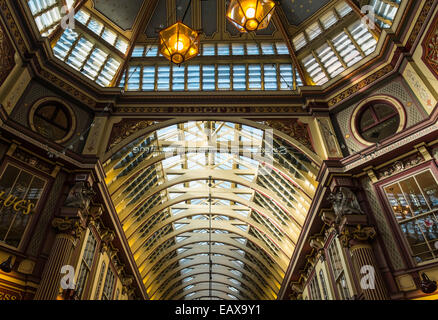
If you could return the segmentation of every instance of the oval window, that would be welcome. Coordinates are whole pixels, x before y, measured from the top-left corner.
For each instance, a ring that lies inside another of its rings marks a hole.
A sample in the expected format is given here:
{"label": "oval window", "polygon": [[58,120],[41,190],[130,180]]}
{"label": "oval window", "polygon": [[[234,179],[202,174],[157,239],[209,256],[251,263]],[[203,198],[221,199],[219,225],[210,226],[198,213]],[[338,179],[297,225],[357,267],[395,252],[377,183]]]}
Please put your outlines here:
{"label": "oval window", "polygon": [[397,133],[400,123],[400,115],[395,107],[385,102],[373,102],[364,106],[359,115],[357,125],[359,134],[367,141],[372,143],[376,143],[384,139]]}
{"label": "oval window", "polygon": [[53,102],[49,102],[39,106],[35,111],[33,118],[33,123],[36,131],[42,135],[47,138],[55,141],[59,141],[66,137],[69,133],[72,127],[71,118],[68,111],[66,107],[59,103]]}

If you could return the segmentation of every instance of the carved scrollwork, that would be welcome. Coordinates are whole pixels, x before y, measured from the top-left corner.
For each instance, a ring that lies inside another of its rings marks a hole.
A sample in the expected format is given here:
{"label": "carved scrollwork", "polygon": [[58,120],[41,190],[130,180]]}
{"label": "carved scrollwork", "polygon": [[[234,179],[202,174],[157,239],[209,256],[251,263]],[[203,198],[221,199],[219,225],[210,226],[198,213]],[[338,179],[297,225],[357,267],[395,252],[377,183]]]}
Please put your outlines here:
{"label": "carved scrollwork", "polygon": [[359,225],[355,226],[346,226],[340,231],[339,239],[342,245],[348,249],[351,245],[351,241],[353,240],[361,242],[366,242],[374,239],[376,235],[376,229],[372,226],[366,226]]}
{"label": "carved scrollwork", "polygon": [[121,279],[123,286],[129,287],[130,286],[133,284],[134,278],[133,276],[126,276]]}
{"label": "carved scrollwork", "polygon": [[133,134],[139,131],[155,124],[157,121],[141,120],[122,120],[122,122],[114,125],[109,144],[109,149],[111,149],[125,139],[129,137]]}
{"label": "carved scrollwork", "polygon": [[384,169],[379,172],[379,179],[385,178],[394,175],[419,164],[425,160],[419,155],[418,154],[415,158],[411,158],[403,161],[397,161],[391,166]]}
{"label": "carved scrollwork", "polygon": [[14,56],[15,52],[6,34],[0,25],[0,86],[9,74],[15,65]]}
{"label": "carved scrollwork", "polygon": [[54,218],[52,221],[52,227],[54,227],[58,233],[62,233],[72,235],[77,238],[80,237],[80,236],[85,229],[81,224],[79,219],[63,218]]}

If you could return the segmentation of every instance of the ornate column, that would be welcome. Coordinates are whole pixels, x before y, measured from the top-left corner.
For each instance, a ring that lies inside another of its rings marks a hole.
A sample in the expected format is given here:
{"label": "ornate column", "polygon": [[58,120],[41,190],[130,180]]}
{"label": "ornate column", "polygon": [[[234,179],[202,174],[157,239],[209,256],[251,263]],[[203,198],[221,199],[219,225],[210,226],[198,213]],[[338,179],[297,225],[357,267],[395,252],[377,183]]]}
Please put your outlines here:
{"label": "ornate column", "polygon": [[52,219],[52,227],[56,229],[57,234],[50,255],[43,272],[41,281],[35,296],[34,300],[55,300],[59,292],[62,277],[61,270],[62,267],[69,264],[71,256],[74,250],[76,240],[81,234],[83,230],[80,223],[80,219],[62,218],[57,218]]}
{"label": "ornate column", "polygon": [[363,211],[357,199],[357,192],[353,192],[350,188],[355,186],[350,179],[338,178],[329,199],[333,204],[334,215],[325,217],[327,220],[332,222],[337,230],[338,236],[341,243],[344,247],[349,248],[354,271],[359,281],[359,288],[362,292],[365,300],[388,300],[387,290],[382,277],[372,248],[371,241],[375,238],[377,233],[375,228],[369,224],[368,216]]}
{"label": "ornate column", "polygon": [[376,231],[374,227],[366,224],[366,216],[363,215],[359,216],[354,215],[350,216],[345,216],[341,224],[340,229],[339,238],[341,243],[344,247],[349,248],[350,253],[355,272],[359,280],[359,284],[364,296],[365,300],[387,300],[388,298],[387,290],[375,259],[371,242],[376,237]]}
{"label": "ornate column", "polygon": [[75,248],[76,243],[85,229],[89,212],[89,207],[91,200],[95,193],[92,188],[92,182],[89,175],[83,174],[79,174],[75,177],[74,184],[70,190],[64,203],[56,217],[52,221],[52,227],[55,228],[56,234],[55,240],[48,260],[43,271],[42,278],[34,299],[37,300],[54,300],[57,298],[61,284],[61,279],[63,275],[61,272],[62,267],[71,263],[71,258]]}

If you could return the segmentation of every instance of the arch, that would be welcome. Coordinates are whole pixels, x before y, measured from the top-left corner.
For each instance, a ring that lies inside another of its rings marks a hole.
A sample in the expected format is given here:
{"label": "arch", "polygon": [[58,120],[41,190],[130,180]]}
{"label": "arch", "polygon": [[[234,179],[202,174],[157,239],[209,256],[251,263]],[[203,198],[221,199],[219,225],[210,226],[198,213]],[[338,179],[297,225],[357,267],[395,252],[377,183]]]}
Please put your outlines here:
{"label": "arch", "polygon": [[[269,140],[264,125],[258,126],[244,121],[244,125],[230,119],[224,122],[212,120],[178,120],[152,126],[130,138],[132,143],[113,153],[104,166],[107,176],[105,180],[144,283],[154,297],[165,298],[167,293],[160,294],[162,284],[177,291],[181,286],[177,279],[182,279],[183,275],[178,273],[180,264],[202,267],[197,261],[204,261],[204,256],[219,255],[221,259],[214,259],[225,264],[228,259],[238,261],[237,270],[244,270],[245,266],[254,273],[261,290],[270,292],[269,297],[276,297],[296,244],[317,184],[314,176],[319,163],[312,159],[292,142],[283,136],[276,140]],[[283,154],[257,154],[262,148],[281,147],[285,142],[278,139],[288,141],[294,149]],[[209,241],[225,245],[209,251]],[[154,146],[159,148],[160,152],[142,149]],[[205,269],[201,273],[191,272],[202,279]]]}
{"label": "arch", "polygon": [[[207,282],[202,282],[195,285],[195,287],[190,289],[185,292],[175,295],[172,296],[168,295],[169,299],[174,300],[180,300],[182,296],[185,296],[190,293],[195,291],[204,290],[208,291],[209,289],[209,283]],[[221,283],[218,283],[214,285],[214,290],[217,291],[221,291],[227,294],[230,294],[237,297],[239,295],[235,293],[230,291],[225,285]]]}
{"label": "arch", "polygon": [[[217,195],[213,198],[217,199],[230,200],[242,204],[246,207],[252,209],[266,218],[272,223],[281,231],[288,236],[289,239],[295,243],[298,239],[298,236],[295,232],[299,227],[293,224],[286,226],[282,225],[281,221],[270,212],[266,209],[250,201],[234,196],[229,195],[225,196]],[[202,193],[192,193],[188,195],[183,195],[168,201],[154,208],[148,213],[148,217],[149,217],[167,208],[182,202],[189,200],[198,199],[202,198],[203,199],[208,198],[208,192]],[[127,230],[131,225],[134,219],[127,221],[121,219],[124,226],[124,230]]]}
{"label": "arch", "polygon": [[239,293],[236,292],[229,288],[228,287],[233,287],[237,286],[231,282],[227,277],[217,274],[213,274],[211,281],[209,278],[209,273],[195,276],[194,279],[189,282],[183,284],[174,288],[171,288],[169,292],[165,292],[159,297],[163,299],[166,297],[172,296],[180,290],[186,287],[191,285],[196,286],[200,284],[207,283],[212,283],[212,285],[221,284],[226,286],[230,294],[235,293],[235,295],[243,293],[246,296],[253,300],[257,300],[257,295],[252,291],[242,287],[239,288]]}
{"label": "arch", "polygon": [[[164,263],[154,274],[152,274],[145,283],[146,288],[149,288],[154,285],[155,279],[158,276],[164,271],[168,271],[169,266],[170,266],[181,258],[176,257]],[[269,291],[274,296],[276,291],[280,285],[280,282],[275,279],[276,278],[270,279],[268,278],[257,269],[254,269],[254,272],[265,281],[267,282],[268,286],[265,290]],[[208,259],[205,259],[205,261],[201,261],[201,260],[194,261],[190,263],[185,263],[184,265],[180,265],[172,270],[170,270],[171,274],[182,271],[184,269],[189,268],[208,263]],[[234,269],[238,268],[234,265],[233,265],[231,261],[221,257],[213,257],[214,263],[216,265],[222,265],[229,268]],[[257,277],[255,274],[251,273],[245,269],[241,269],[240,272],[249,278],[257,282]],[[250,268],[256,267],[251,263]]]}
{"label": "arch", "polygon": [[[215,223],[212,224],[212,228],[216,230],[224,230],[234,234],[241,237],[249,240],[265,252],[272,260],[277,262],[283,271],[287,268],[290,258],[284,253],[278,257],[275,257],[271,250],[263,243],[257,238],[251,235],[247,235],[237,228],[232,229],[217,222],[219,221],[214,221]],[[166,235],[161,238],[155,243],[147,250],[141,251],[141,255],[143,258],[140,262],[137,258],[140,254],[137,254],[137,251],[133,251],[134,258],[140,265],[148,258],[150,254],[166,241],[180,235],[194,230],[205,229],[209,228],[208,222],[198,221],[196,225],[190,225],[186,227],[183,227],[172,233]],[[224,238],[226,236],[220,235]],[[136,248],[139,250],[140,248]]]}
{"label": "arch", "polygon": [[296,214],[296,210],[286,205],[271,191],[263,187],[239,177],[234,174],[225,173],[221,172],[220,174],[214,170],[198,170],[163,183],[157,186],[141,197],[141,200],[136,201],[135,203],[124,206],[124,200],[120,203],[115,203],[117,210],[122,218],[122,219],[139,208],[145,202],[151,197],[157,193],[176,185],[191,181],[204,180],[206,176],[210,177],[214,180],[218,180],[238,183],[254,190],[273,201],[283,210],[293,218]]}
{"label": "arch", "polygon": [[[226,257],[246,263],[252,267],[258,272],[259,267],[256,266],[253,262],[235,252],[238,250],[244,250],[242,246],[237,246],[225,239],[223,243],[229,246],[228,251],[226,251],[226,248],[219,248],[223,246],[212,246],[212,253],[221,254]],[[165,265],[168,266],[175,262],[185,258],[188,258],[194,255],[198,255],[206,252],[202,249],[196,248],[192,248],[180,254],[176,257],[168,261]],[[254,252],[247,252],[253,255],[271,274],[275,278],[280,282],[282,275],[278,270],[260,261],[254,254]],[[154,276],[152,276],[146,284],[148,289],[151,286],[147,284],[152,282]],[[150,273],[143,270],[142,269],[141,273],[142,275]],[[268,280],[263,273],[259,273],[259,275]],[[157,271],[156,274],[158,276],[160,272]],[[191,245],[186,243],[184,246]],[[159,269],[161,271],[163,267]],[[222,260],[220,259],[214,259],[217,260]]]}
{"label": "arch", "polygon": [[262,130],[273,130],[273,135],[281,138],[295,147],[304,154],[316,164],[320,166],[322,163],[321,157],[293,138],[276,129],[274,129],[266,125],[249,120],[236,117],[225,117],[210,116],[206,117],[193,117],[189,119],[187,118],[177,118],[161,122],[140,130],[123,140],[112,149],[104,154],[102,158],[103,164],[107,161],[122,148],[139,138],[153,132],[170,126],[191,121],[219,121],[235,123],[246,125]]}
{"label": "arch", "polygon": [[[269,299],[269,296],[265,292],[261,292],[256,288],[255,288],[253,283],[250,282],[245,279],[239,278],[234,274],[229,271],[228,269],[221,265],[219,267],[215,266],[214,274],[218,274],[235,280],[241,282],[251,290],[258,300]],[[161,292],[166,292],[167,289],[176,283],[183,280],[196,275],[208,274],[210,269],[205,267],[201,267],[189,272],[172,279],[164,288]],[[152,291],[151,289],[149,295],[153,301],[156,293],[159,289]],[[232,283],[233,287],[237,284]]]}

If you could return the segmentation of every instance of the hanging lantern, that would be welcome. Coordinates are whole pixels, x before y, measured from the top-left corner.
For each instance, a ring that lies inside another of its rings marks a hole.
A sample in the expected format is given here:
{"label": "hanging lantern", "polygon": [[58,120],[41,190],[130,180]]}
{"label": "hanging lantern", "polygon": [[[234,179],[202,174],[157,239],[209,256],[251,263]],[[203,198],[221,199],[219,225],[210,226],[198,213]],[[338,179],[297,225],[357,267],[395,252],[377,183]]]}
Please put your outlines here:
{"label": "hanging lantern", "polygon": [[176,64],[180,64],[198,55],[199,53],[199,32],[193,30],[181,22],[177,22],[169,27],[160,31],[159,35],[160,41],[160,51],[167,59]]}
{"label": "hanging lantern", "polygon": [[271,18],[274,11],[275,6],[275,2],[271,0],[231,0],[226,15],[229,21],[234,25],[242,32],[249,32],[264,29],[268,27]]}

